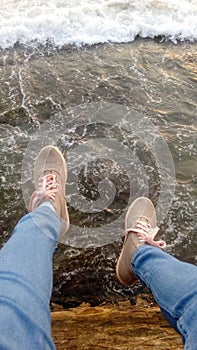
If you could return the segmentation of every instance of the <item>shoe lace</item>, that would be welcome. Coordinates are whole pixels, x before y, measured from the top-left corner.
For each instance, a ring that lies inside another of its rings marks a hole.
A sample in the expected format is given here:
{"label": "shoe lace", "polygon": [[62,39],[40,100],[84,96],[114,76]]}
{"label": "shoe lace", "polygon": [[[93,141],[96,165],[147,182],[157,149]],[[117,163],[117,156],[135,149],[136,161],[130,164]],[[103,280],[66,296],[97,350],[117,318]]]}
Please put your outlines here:
{"label": "shoe lace", "polygon": [[147,244],[158,248],[163,249],[166,247],[166,242],[162,240],[155,241],[154,239],[159,230],[159,228],[158,227],[152,228],[151,227],[150,223],[143,220],[138,220],[134,228],[129,228],[125,231],[130,232],[135,232],[138,238],[140,243],[147,243]]}
{"label": "shoe lace", "polygon": [[41,178],[39,180],[39,192],[46,197],[54,201],[55,199],[56,194],[59,190],[60,188],[60,184],[57,183],[56,179],[56,175],[50,174],[46,174],[48,175],[45,175]]}
{"label": "shoe lace", "polygon": [[39,189],[32,194],[30,200],[29,205],[29,209],[30,213],[32,211],[45,200],[50,200],[54,201],[56,196],[56,194],[59,190],[61,186],[57,183],[56,179],[56,175],[51,174],[47,174],[40,178],[39,181],[38,185]]}

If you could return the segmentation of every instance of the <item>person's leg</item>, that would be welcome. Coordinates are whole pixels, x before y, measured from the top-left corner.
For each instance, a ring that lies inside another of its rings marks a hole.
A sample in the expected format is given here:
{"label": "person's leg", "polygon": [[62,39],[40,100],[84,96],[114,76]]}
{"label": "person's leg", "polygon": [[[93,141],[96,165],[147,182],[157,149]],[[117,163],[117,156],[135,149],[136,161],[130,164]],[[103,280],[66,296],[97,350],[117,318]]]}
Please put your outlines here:
{"label": "person's leg", "polygon": [[65,188],[67,175],[66,164],[63,156],[59,150],[53,146],[46,146],[40,152],[37,157],[34,167],[34,180],[35,190],[30,199],[29,210],[33,212],[28,214],[21,219],[16,227],[12,236],[0,251],[0,349],[3,350],[42,350],[55,348],[51,336],[51,326],[49,304],[52,288],[52,260],[57,241],[64,238],[69,226],[69,218],[65,198]]}
{"label": "person's leg", "polygon": [[185,349],[192,350],[196,349],[197,339],[197,267],[191,264],[182,262],[157,248],[144,244],[137,249],[134,254],[132,260],[132,267],[135,274],[149,287],[153,294],[164,315],[171,325],[182,335],[183,341],[185,344]]}
{"label": "person's leg", "polygon": [[197,338],[197,267],[186,263],[181,262],[161,250],[165,247],[165,242],[161,241],[154,241],[154,237],[158,231],[155,209],[152,203],[148,198],[140,197],[131,204],[127,212],[125,220],[125,239],[121,253],[116,266],[116,273],[120,282],[126,285],[132,285],[138,277],[151,289],[163,313],[171,325],[182,335],[183,341],[187,350],[196,350]]}
{"label": "person's leg", "polygon": [[45,206],[41,206],[33,212],[23,217],[17,225],[12,236],[0,251],[0,345],[0,349],[14,350],[18,349],[22,350],[45,349],[54,349],[54,345],[51,337],[51,325],[49,305],[52,287],[52,261],[53,255],[60,232],[60,221],[55,211]]}

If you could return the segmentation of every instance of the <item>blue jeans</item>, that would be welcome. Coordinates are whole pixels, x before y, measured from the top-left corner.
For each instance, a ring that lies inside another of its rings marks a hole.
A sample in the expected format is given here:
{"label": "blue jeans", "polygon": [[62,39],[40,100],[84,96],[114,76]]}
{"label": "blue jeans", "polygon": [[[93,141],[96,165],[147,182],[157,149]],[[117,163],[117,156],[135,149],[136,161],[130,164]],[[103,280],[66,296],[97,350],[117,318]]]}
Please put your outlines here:
{"label": "blue jeans", "polygon": [[33,212],[23,217],[16,226],[12,236],[0,251],[0,350],[38,350],[55,349],[51,334],[51,321],[49,305],[52,288],[52,261],[60,231],[60,221],[53,209],[43,206],[41,206]]}
{"label": "blue jeans", "polygon": [[[52,263],[53,255],[60,232],[60,222],[53,209],[41,205],[38,209],[22,218],[16,227],[12,236],[0,251],[0,350],[42,350],[55,349],[51,334],[51,321],[49,305],[52,288]],[[181,262],[157,248],[146,245],[142,245],[135,253],[132,262],[132,266],[135,273],[151,290],[157,302],[168,321],[182,336],[185,350],[196,350],[197,340],[197,266]]]}
{"label": "blue jeans", "polygon": [[182,262],[159,249],[145,244],[135,251],[132,261],[132,268],[136,275],[149,287],[168,322],[181,334],[185,350],[197,350],[197,267],[188,263]]}

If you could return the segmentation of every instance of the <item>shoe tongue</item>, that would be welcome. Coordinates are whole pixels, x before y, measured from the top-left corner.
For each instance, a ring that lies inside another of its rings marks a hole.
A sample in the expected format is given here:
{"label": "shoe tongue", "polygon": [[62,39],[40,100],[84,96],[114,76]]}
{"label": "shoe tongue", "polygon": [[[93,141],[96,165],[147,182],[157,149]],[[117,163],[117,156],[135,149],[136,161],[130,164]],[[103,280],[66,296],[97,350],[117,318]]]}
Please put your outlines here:
{"label": "shoe tongue", "polygon": [[44,173],[44,175],[50,175],[48,174],[54,175],[58,175],[60,174],[56,171],[52,170],[45,170]]}
{"label": "shoe tongue", "polygon": [[57,171],[53,170],[46,170],[43,175],[45,176],[46,175],[56,175],[56,181],[59,183],[61,183],[61,179],[60,175]]}
{"label": "shoe tongue", "polygon": [[146,217],[144,216],[139,217],[136,221],[142,221],[148,224],[150,224],[150,220]]}

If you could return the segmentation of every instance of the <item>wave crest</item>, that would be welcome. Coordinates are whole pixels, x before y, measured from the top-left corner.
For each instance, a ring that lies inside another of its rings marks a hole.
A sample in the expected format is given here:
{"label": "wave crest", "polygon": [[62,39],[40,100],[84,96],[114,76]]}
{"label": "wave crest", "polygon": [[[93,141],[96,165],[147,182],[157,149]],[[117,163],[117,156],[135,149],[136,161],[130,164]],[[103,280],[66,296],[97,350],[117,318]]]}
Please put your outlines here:
{"label": "wave crest", "polygon": [[27,0],[8,0],[0,10],[1,21],[0,26],[0,47],[4,49],[12,47],[17,43],[25,45],[42,44],[50,43],[58,47],[71,44],[72,45],[80,46],[86,44],[90,45],[94,44],[107,42],[118,43],[126,43],[132,41],[138,36],[145,38],[152,38],[160,36],[171,40],[174,42],[188,40],[192,42],[197,40],[197,0],[185,0],[181,1],[173,0],[158,1],[150,0],[145,1],[143,0],[130,2],[125,0],[119,1],[106,0],[99,3],[93,0],[85,0],[82,5],[80,0],[76,1],[73,7],[73,0],[52,0],[32,1],[31,6]]}

